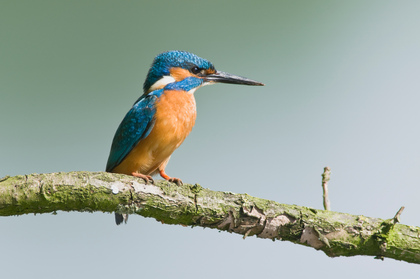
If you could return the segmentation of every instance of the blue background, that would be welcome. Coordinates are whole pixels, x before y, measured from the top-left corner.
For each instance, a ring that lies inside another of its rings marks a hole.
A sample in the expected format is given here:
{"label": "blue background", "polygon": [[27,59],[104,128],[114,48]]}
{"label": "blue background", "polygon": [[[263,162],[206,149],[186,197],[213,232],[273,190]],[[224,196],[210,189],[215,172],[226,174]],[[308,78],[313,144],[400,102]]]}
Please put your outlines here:
{"label": "blue background", "polygon": [[[0,176],[77,170],[96,171],[104,170],[113,135],[118,125],[135,100],[140,96],[144,79],[154,56],[163,51],[177,49],[190,51],[213,62],[217,69],[264,82],[266,87],[216,85],[202,88],[195,92],[198,110],[196,125],[184,144],[174,153],[167,169],[168,174],[211,189],[243,193],[284,203],[322,208],[321,174],[325,166],[331,166],[330,198],[333,211],[390,219],[402,205],[407,206],[401,218],[403,224],[419,226],[420,136],[419,126],[420,112],[420,22],[419,1],[153,1],[18,1],[0,0]],[[275,242],[225,233],[215,230],[166,225],[138,216],[131,216],[128,225],[115,227],[113,215],[101,213],[59,213],[0,218],[0,265],[2,278],[165,278],[247,278],[264,277],[277,278],[289,276],[324,278],[392,278],[419,275],[419,266],[388,259],[381,261],[369,257],[329,258],[319,251],[287,242]]]}

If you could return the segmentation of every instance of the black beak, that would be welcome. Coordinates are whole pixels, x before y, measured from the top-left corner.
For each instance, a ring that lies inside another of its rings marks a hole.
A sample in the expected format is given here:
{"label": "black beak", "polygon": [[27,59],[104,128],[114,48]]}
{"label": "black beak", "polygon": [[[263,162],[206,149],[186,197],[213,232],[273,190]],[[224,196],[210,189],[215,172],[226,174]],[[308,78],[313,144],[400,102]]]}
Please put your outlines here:
{"label": "black beak", "polygon": [[264,84],[247,78],[238,76],[223,72],[219,71],[215,72],[217,73],[206,75],[204,78],[207,82],[221,83],[238,84],[246,85],[259,86],[264,86]]}

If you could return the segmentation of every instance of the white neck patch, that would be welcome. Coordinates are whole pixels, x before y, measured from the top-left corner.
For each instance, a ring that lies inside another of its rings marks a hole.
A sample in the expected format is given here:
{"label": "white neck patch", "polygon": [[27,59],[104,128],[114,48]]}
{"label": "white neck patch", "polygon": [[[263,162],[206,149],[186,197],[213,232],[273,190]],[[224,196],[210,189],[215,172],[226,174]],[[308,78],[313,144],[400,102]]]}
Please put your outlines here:
{"label": "white neck patch", "polygon": [[176,80],[171,76],[163,76],[162,78],[157,81],[150,87],[148,91],[151,92],[155,90],[160,89],[171,83],[175,82]]}

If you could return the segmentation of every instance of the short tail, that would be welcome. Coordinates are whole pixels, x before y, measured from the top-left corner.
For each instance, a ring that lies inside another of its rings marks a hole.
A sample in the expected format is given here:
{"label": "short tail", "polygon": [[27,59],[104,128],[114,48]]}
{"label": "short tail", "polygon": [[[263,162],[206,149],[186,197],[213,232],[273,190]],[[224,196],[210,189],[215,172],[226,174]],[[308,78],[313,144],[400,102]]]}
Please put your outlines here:
{"label": "short tail", "polygon": [[117,225],[119,225],[123,222],[127,223],[128,218],[128,214],[123,214],[115,213],[115,221]]}

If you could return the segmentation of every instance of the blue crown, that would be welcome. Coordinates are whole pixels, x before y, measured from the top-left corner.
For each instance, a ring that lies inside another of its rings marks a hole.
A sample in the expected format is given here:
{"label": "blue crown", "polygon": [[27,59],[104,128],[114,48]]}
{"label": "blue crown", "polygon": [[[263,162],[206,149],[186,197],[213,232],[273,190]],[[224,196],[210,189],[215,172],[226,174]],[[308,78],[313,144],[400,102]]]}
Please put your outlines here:
{"label": "blue crown", "polygon": [[156,56],[148,73],[145,81],[143,87],[145,93],[153,84],[164,76],[170,75],[170,69],[174,67],[178,67],[189,70],[195,66],[202,69],[215,69],[212,63],[205,59],[201,58],[194,54],[184,51],[178,51],[168,51],[160,54]]}

